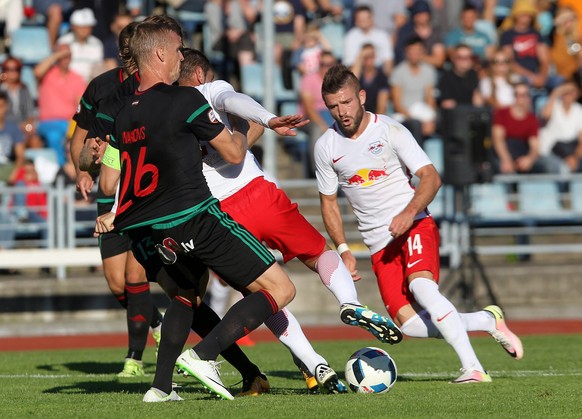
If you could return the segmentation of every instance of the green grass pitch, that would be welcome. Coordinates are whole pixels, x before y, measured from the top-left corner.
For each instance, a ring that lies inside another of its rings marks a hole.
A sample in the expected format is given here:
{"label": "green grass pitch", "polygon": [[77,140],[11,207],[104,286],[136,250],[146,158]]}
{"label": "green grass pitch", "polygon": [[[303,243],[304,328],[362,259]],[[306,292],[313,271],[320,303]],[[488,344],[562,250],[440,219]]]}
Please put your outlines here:
{"label": "green grass pitch", "polygon": [[[124,348],[9,352],[0,352],[0,418],[42,417],[47,418],[142,418],[156,417],[177,418],[367,418],[408,417],[412,418],[539,417],[579,417],[582,404],[582,365],[579,349],[582,345],[582,335],[524,336],[525,358],[520,361],[513,360],[491,338],[479,336],[471,339],[482,363],[492,376],[492,384],[452,385],[447,382],[458,375],[458,360],[450,347],[442,341],[423,339],[408,339],[396,346],[388,346],[372,340],[358,341],[314,342],[315,349],[326,358],[343,379],[345,362],[354,351],[365,346],[381,346],[389,352],[397,364],[399,376],[394,388],[388,394],[378,395],[347,394],[339,395],[308,394],[303,379],[294,366],[286,349],[278,343],[260,343],[245,350],[269,377],[273,393],[254,398],[242,398],[227,402],[211,396],[191,378],[175,375],[174,379],[181,387],[178,392],[186,401],[175,403],[145,404],[141,400],[151,383],[155,367],[153,350],[148,347],[144,359],[148,376],[135,379],[117,379],[115,374],[121,370],[124,353]],[[223,382],[234,391],[238,391],[240,377],[228,364],[222,363]]]}

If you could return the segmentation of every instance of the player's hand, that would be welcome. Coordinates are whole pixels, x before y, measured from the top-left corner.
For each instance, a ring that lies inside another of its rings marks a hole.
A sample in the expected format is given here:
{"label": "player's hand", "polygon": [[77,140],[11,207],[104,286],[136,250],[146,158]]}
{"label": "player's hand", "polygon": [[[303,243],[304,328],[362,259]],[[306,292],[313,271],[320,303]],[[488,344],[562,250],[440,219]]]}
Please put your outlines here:
{"label": "player's hand", "polygon": [[96,165],[101,164],[102,160],[102,158],[110,140],[110,136],[108,134],[105,141],[98,137],[94,140],[96,140],[96,147],[92,150],[92,154],[93,162]]}
{"label": "player's hand", "polygon": [[358,275],[358,271],[356,267],[357,262],[356,259],[350,250],[347,250],[340,255],[344,264],[350,273],[354,282],[361,280],[361,276]]}
{"label": "player's hand", "polygon": [[90,174],[84,171],[80,171],[77,177],[76,181],[76,185],[77,189],[83,197],[85,201],[89,201],[88,194],[92,189],[94,185],[94,181]]}
{"label": "player's hand", "polygon": [[115,218],[115,214],[111,212],[106,213],[97,217],[95,226],[94,237],[99,237],[99,235],[112,231],[114,227],[113,223]]}
{"label": "player's hand", "polygon": [[409,214],[405,212],[401,212],[401,213],[397,215],[393,218],[391,223],[389,227],[389,231],[393,238],[395,239],[404,234],[411,228],[414,221],[414,217]]}
{"label": "player's hand", "polygon": [[304,119],[304,115],[300,114],[290,115],[274,117],[269,120],[269,127],[273,130],[278,134],[282,136],[296,136],[297,134],[293,129],[302,127],[306,125],[310,122],[309,119]]}

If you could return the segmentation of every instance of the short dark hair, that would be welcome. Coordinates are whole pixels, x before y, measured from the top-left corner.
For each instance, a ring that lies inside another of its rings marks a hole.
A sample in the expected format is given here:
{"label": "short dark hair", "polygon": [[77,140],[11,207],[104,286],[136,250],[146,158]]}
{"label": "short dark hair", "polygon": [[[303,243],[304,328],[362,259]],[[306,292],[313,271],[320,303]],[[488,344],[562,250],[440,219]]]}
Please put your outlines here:
{"label": "short dark hair", "polygon": [[358,79],[350,69],[341,64],[336,64],[329,69],[323,78],[322,89],[322,96],[337,93],[339,90],[347,85],[352,85],[358,93],[361,90],[360,83]]}
{"label": "short dark hair", "polygon": [[195,49],[187,48],[183,48],[182,53],[184,58],[181,63],[180,74],[179,78],[182,79],[191,77],[197,67],[201,68],[205,74],[212,69],[210,62],[206,56],[200,51]]}
{"label": "short dark hair", "polygon": [[135,61],[133,57],[130,53],[129,44],[131,39],[135,33],[136,29],[140,22],[131,22],[122,29],[119,35],[118,43],[119,51],[119,56],[123,66],[128,73],[132,73],[136,69],[136,65]]}
{"label": "short dark hair", "polygon": [[415,34],[414,34],[410,36],[405,40],[405,48],[416,44],[422,44],[424,47],[425,45],[424,40],[419,36]]}

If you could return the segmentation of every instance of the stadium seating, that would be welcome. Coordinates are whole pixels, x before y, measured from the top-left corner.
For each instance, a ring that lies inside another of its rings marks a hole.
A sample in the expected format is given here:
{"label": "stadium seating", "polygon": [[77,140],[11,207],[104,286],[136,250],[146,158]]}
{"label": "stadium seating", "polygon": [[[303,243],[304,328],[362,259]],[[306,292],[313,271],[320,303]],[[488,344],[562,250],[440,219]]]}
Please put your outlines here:
{"label": "stadium seating", "polygon": [[37,26],[24,26],[12,32],[11,54],[23,61],[24,64],[33,65],[41,61],[50,55],[51,51],[48,31],[45,27]]}
{"label": "stadium seating", "polygon": [[35,78],[33,67],[28,65],[23,65],[21,72],[21,81],[25,84],[29,91],[33,100],[36,102],[38,99],[38,85],[36,77]]}
{"label": "stadium seating", "polygon": [[343,54],[343,43],[346,31],[345,26],[341,23],[333,22],[329,22],[331,23],[326,23],[321,26],[320,31],[325,38],[330,44],[334,55],[337,59],[341,61]]}
{"label": "stadium seating", "polygon": [[561,196],[557,182],[553,180],[525,180],[518,183],[518,190],[519,212],[526,218],[534,219],[539,223],[568,223],[571,219],[571,211],[565,209],[562,204],[561,200]]}
{"label": "stadium seating", "polygon": [[[244,93],[252,97],[257,101],[262,102],[264,98],[265,92],[264,72],[262,63],[255,63],[241,67],[241,88]],[[281,103],[289,101],[297,101],[297,91],[286,89],[283,85],[282,75],[280,67],[274,65],[273,69],[274,75],[274,89],[275,99],[277,103]]]}
{"label": "stadium seating", "polygon": [[475,184],[470,186],[471,206],[471,213],[473,221],[481,225],[492,224],[509,224],[518,223],[521,219],[521,214],[511,209],[508,191],[508,185],[501,183],[488,183],[484,184]]}
{"label": "stadium seating", "polygon": [[433,163],[435,167],[439,174],[443,175],[444,171],[444,151],[442,138],[427,138],[423,143],[423,148],[429,158]]}

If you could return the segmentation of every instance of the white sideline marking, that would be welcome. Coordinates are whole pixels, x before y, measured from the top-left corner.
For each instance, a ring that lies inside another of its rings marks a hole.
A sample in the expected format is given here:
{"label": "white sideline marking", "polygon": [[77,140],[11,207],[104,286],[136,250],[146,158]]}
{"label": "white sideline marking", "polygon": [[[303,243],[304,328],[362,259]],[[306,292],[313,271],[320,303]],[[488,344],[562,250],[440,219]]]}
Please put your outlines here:
{"label": "white sideline marking", "polygon": [[[533,370],[511,371],[495,371],[489,370],[489,373],[495,378],[528,377],[536,377],[534,376],[544,377],[582,376],[582,369],[578,370],[571,370],[567,372],[563,372],[555,370]],[[6,378],[11,379],[23,378],[44,379],[77,378],[81,377],[98,378],[112,378],[117,375],[113,373],[111,374],[0,374],[0,379]],[[398,375],[404,378],[406,377],[417,378],[448,378],[454,376],[458,372],[434,372],[432,373],[403,373]],[[227,373],[222,375],[233,375]]]}

